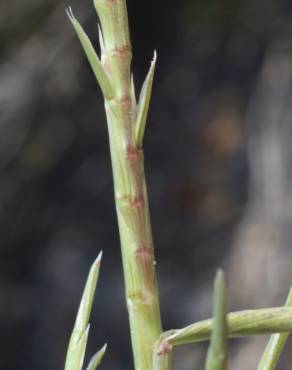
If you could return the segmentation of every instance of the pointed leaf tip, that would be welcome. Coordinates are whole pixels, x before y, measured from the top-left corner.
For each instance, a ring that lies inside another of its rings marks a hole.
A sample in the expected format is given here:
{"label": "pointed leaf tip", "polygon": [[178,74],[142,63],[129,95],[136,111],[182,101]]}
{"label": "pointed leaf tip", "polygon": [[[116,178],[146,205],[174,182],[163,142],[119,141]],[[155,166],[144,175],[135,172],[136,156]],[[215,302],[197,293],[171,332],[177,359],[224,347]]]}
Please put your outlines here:
{"label": "pointed leaf tip", "polygon": [[83,363],[85,351],[87,343],[87,339],[90,326],[89,323],[89,319],[92,307],[94,297],[99,274],[101,258],[102,258],[102,250],[98,256],[95,260],[90,269],[82,296],[78,311],[76,318],[75,324],[71,335],[67,353],[66,361],[65,366],[65,370],[81,370]]}
{"label": "pointed leaf tip", "polygon": [[155,68],[157,57],[156,51],[154,51],[154,55],[151,63],[150,68],[142,87],[137,108],[137,114],[135,132],[136,143],[139,148],[142,144],[143,136],[144,136],[145,128],[149,107],[151,97],[153,80]]}
{"label": "pointed leaf tip", "polygon": [[[70,6],[66,10],[68,16],[73,26],[82,46],[87,57],[89,63],[93,71],[103,93],[105,99],[111,99],[114,95],[112,86],[110,81],[94,49],[90,40],[81,25],[75,17]],[[103,46],[101,44],[101,49]]]}
{"label": "pointed leaf tip", "polygon": [[102,257],[102,252],[100,252],[97,258],[92,265],[89,272],[83,293],[78,312],[75,324],[76,329],[80,331],[84,330],[84,329],[88,323],[92,307],[97,283],[99,275],[100,266],[100,262]]}
{"label": "pointed leaf tip", "polygon": [[103,344],[105,345],[93,356],[92,357],[86,369],[87,370],[96,370],[96,369],[99,365],[101,362],[103,358],[107,348],[107,344]]}
{"label": "pointed leaf tip", "polygon": [[73,28],[74,26],[73,22],[77,21],[73,13],[71,6],[69,6],[66,8],[66,12],[68,17],[70,21],[73,25]]}
{"label": "pointed leaf tip", "polygon": [[101,262],[102,257],[103,255],[103,251],[100,251],[97,258],[96,259],[96,263],[98,266]]}
{"label": "pointed leaf tip", "polygon": [[215,280],[215,284],[218,283],[216,284],[220,283],[223,284],[221,283],[225,284],[225,274],[223,269],[219,268],[216,273]]}
{"label": "pointed leaf tip", "polygon": [[72,18],[72,10],[70,6],[65,9],[66,11],[67,17],[68,15],[69,19]]}

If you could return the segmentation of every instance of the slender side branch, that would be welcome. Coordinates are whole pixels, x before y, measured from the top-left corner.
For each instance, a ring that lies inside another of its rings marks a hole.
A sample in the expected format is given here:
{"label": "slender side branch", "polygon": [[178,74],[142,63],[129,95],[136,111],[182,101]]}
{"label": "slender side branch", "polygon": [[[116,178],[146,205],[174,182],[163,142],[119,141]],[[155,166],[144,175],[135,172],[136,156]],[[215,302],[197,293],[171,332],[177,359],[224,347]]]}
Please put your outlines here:
{"label": "slender side branch", "polygon": [[[228,333],[228,337],[231,338],[254,335],[281,333],[287,333],[292,331],[292,308],[284,307],[275,307],[277,308],[272,308],[253,310],[247,310],[230,313],[227,315]],[[171,330],[163,333],[159,341],[160,345],[157,346],[158,351],[168,345],[174,346],[178,345],[194,343],[205,341],[210,339],[213,319],[201,321],[178,330]]]}
{"label": "slender side branch", "polygon": [[[272,335],[269,341],[265,350],[258,366],[257,370],[272,370],[275,368],[278,361],[281,353],[287,341],[289,334],[287,333],[278,333],[273,335]],[[292,288],[291,286],[285,305],[287,307],[291,307],[292,305]]]}

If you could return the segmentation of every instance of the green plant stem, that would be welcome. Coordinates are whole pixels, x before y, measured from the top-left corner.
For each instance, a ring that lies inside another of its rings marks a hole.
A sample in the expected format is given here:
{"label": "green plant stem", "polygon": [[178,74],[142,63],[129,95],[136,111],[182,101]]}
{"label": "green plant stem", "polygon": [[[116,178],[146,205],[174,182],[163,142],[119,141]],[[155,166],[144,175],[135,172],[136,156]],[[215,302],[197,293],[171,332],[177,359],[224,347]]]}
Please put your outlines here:
{"label": "green plant stem", "polygon": [[157,342],[153,353],[153,370],[172,370],[173,368],[173,346],[166,342],[165,346],[161,346],[159,342]]}
{"label": "green plant stem", "polygon": [[226,283],[224,274],[222,270],[219,270],[216,275],[214,283],[213,304],[213,316],[214,318],[212,328],[211,338],[206,360],[206,370],[227,370],[228,344],[228,339],[227,318],[226,320],[227,312],[227,300]]}
{"label": "green plant stem", "polygon": [[[275,307],[277,308],[272,308],[253,310],[247,310],[230,313],[227,315],[228,337],[231,338],[254,335],[281,333],[287,333],[292,331],[292,308],[284,307]],[[161,344],[156,346],[158,353],[163,347],[194,343],[205,341],[210,339],[213,320],[211,319],[207,319],[190,325],[182,329],[168,331],[163,333],[159,341]]]}
{"label": "green plant stem", "polygon": [[101,22],[102,33],[101,38],[101,44],[102,53],[101,62],[111,82],[114,93],[112,99],[105,99],[105,108],[107,117],[114,183],[115,198],[121,243],[122,255],[126,292],[126,297],[130,324],[132,345],[136,370],[152,370],[152,356],[154,345],[162,330],[161,325],[159,302],[156,282],[154,253],[147,194],[145,180],[142,148],[136,140],[135,130],[136,116],[136,106],[135,95],[131,81],[131,62],[132,56],[128,25],[128,20],[125,0],[95,0],[95,6]]}
{"label": "green plant stem", "polygon": [[[156,282],[154,252],[144,169],[142,144],[150,98],[156,59],[155,55],[141,92],[138,104],[136,102],[135,92],[131,70],[132,53],[128,25],[126,0],[93,0],[100,19],[99,35],[101,51],[101,60],[97,55],[89,39],[69,8],[67,12],[101,88],[105,101],[114,183],[115,200],[119,227],[126,292],[127,305],[129,316],[135,370],[172,370],[172,349],[175,345],[199,342],[210,339],[213,320],[200,321],[181,330],[175,330],[162,333],[158,293]],[[275,333],[286,333],[292,330],[292,308],[274,308],[272,309],[254,310],[237,312],[227,315],[228,337],[234,337],[249,335]],[[89,307],[92,302],[94,279],[90,291],[86,290],[86,297],[90,297],[88,303],[83,297],[81,306],[82,315],[77,318],[70,342],[66,364],[66,369],[81,370],[83,362],[89,327],[88,318]],[[91,360],[88,369],[94,370],[99,363],[105,351],[104,346]],[[226,330],[225,326],[220,329]]]}
{"label": "green plant stem", "polygon": [[[287,341],[289,334],[287,333],[277,333],[273,335],[272,335],[269,341],[265,350],[258,366],[257,370],[272,370],[275,368],[278,361],[281,353]],[[291,286],[285,305],[287,307],[291,307],[292,305],[292,288]]]}
{"label": "green plant stem", "polygon": [[[292,331],[292,308],[288,307],[271,308],[254,310],[249,310],[234,312],[227,315],[228,338],[232,338],[255,335],[281,333],[287,334]],[[170,330],[163,333],[156,344],[153,356],[154,370],[172,370],[171,359],[174,346],[201,342],[209,340],[211,336],[214,319],[208,319],[193,324],[181,329],[175,330]]]}
{"label": "green plant stem", "polygon": [[150,98],[156,57],[154,58],[140,95],[139,103],[136,104],[135,90],[131,73],[131,64],[132,54],[129,34],[127,13],[125,0],[95,0],[94,2],[101,24],[99,28],[99,33],[101,52],[101,61],[98,57],[88,37],[70,8],[66,11],[76,32],[103,93],[108,126],[109,138],[114,181],[115,199],[120,234],[127,303],[131,332],[132,345],[136,370],[152,370],[152,355],[155,343],[162,332],[160,314],[158,293],[156,283],[154,252],[144,171],[142,142]]}

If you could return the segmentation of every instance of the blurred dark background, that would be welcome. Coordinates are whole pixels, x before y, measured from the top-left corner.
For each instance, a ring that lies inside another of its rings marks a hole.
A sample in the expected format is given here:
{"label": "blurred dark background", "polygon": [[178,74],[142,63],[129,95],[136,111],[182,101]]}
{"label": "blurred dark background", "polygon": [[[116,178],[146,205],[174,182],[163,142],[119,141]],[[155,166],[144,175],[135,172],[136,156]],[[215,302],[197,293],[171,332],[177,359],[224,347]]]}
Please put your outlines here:
{"label": "blurred dark background", "polygon": [[[156,252],[164,329],[181,327],[211,314],[212,280],[217,266],[225,267],[230,285],[230,309],[241,309],[282,305],[291,283],[292,239],[292,115],[291,92],[292,70],[292,2],[279,0],[228,0],[142,1],[129,0],[128,5],[134,55],[133,68],[138,93],[155,49],[159,53],[152,101],[144,143],[145,159]],[[7,370],[41,370],[62,369],[68,340],[89,266],[102,248],[104,254],[93,314],[89,345],[89,355],[108,342],[108,351],[102,365],[104,369],[128,369],[132,367],[126,308],[123,293],[123,284],[106,125],[101,94],[65,13],[65,8],[70,5],[97,47],[97,18],[91,1],[26,0],[1,0],[0,5],[0,237],[0,368]],[[252,341],[242,340],[232,344],[232,368],[239,370],[254,369],[267,338],[258,338]],[[176,353],[176,369],[202,368],[205,345],[182,347]],[[280,364],[289,368],[289,350]]]}

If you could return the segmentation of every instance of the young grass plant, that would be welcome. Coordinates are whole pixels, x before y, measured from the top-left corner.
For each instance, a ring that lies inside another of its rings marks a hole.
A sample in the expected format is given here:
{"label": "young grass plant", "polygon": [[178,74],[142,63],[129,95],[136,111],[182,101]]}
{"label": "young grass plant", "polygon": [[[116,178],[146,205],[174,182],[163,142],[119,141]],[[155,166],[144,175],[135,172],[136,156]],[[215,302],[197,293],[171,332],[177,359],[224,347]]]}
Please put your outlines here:
{"label": "young grass plant", "polygon": [[[85,32],[69,7],[67,14],[78,37],[103,94],[108,127],[114,183],[115,200],[120,236],[127,305],[129,317],[131,338],[135,370],[172,370],[172,351],[174,346],[212,339],[206,361],[206,370],[227,370],[227,338],[270,333],[283,333],[273,335],[257,370],[268,370],[273,369],[292,326],[291,292],[287,307],[236,312],[227,314],[227,304],[225,280],[222,271],[217,274],[214,287],[214,320],[207,320],[196,323],[182,329],[163,332],[161,324],[159,300],[156,282],[154,251],[143,162],[143,140],[150,100],[156,60],[156,51],[137,102],[133,77],[131,73],[132,52],[129,33],[126,0],[93,0],[101,24],[98,28],[101,56],[98,56]],[[89,329],[88,321],[98,276],[101,254],[91,268],[69,344],[65,366],[65,370],[82,370]],[[106,350],[105,345],[90,361],[87,370],[96,370]]]}

